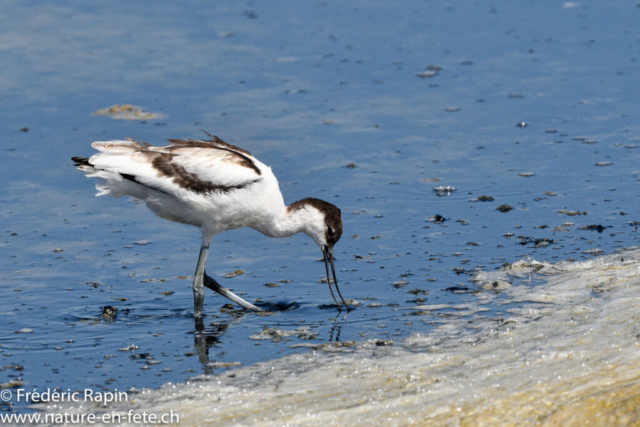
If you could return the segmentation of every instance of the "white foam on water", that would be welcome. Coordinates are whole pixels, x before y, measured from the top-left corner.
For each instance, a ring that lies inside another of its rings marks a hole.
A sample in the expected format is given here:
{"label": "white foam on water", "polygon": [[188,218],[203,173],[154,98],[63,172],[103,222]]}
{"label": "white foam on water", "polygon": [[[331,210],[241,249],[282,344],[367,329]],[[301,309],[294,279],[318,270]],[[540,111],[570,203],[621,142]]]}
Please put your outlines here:
{"label": "white foam on water", "polygon": [[[413,423],[432,425],[627,425],[640,422],[640,331],[637,325],[640,317],[640,250],[633,248],[611,255],[578,262],[540,263],[532,259],[522,260],[495,272],[478,272],[473,279],[480,289],[491,289],[495,281],[500,293],[484,290],[476,296],[478,302],[450,308],[463,310],[468,316],[438,317],[444,306],[416,306],[425,316],[418,318],[437,326],[429,333],[414,335],[392,346],[376,346],[374,341],[358,343],[357,348],[325,346],[312,353],[287,357],[230,371],[211,377],[200,377],[183,384],[168,384],[156,390],[143,390],[130,396],[129,402],[112,404],[105,408],[91,405],[50,405],[46,411],[95,412],[128,411],[166,413],[172,410],[180,415],[181,425],[344,425],[369,422],[384,425],[405,425]],[[504,317],[486,318],[485,305],[505,301]]]}

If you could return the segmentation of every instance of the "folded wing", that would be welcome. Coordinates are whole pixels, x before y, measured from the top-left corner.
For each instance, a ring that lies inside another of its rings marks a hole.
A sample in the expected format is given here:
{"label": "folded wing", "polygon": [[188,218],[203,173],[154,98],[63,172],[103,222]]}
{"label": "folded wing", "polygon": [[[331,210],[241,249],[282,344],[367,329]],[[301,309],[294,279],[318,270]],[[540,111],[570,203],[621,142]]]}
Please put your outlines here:
{"label": "folded wing", "polygon": [[194,194],[202,194],[225,193],[246,187],[262,179],[261,164],[249,153],[214,137],[210,141],[192,140],[170,140],[170,146],[158,147],[132,140],[98,141],[91,145],[100,152],[91,157],[87,162],[95,169],[119,175],[120,177],[177,197],[187,197]]}

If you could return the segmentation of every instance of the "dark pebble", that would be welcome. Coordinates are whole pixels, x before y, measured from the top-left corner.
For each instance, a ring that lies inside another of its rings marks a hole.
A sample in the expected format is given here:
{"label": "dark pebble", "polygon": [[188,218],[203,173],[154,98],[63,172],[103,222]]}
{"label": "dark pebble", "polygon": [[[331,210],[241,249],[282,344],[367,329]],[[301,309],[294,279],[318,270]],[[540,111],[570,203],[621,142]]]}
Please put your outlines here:
{"label": "dark pebble", "polygon": [[426,221],[429,222],[434,222],[438,224],[440,224],[446,221],[446,218],[438,214],[428,218]]}
{"label": "dark pebble", "polygon": [[599,233],[601,233],[608,227],[601,225],[587,225],[587,226],[579,228],[579,229],[583,230],[596,231]]}

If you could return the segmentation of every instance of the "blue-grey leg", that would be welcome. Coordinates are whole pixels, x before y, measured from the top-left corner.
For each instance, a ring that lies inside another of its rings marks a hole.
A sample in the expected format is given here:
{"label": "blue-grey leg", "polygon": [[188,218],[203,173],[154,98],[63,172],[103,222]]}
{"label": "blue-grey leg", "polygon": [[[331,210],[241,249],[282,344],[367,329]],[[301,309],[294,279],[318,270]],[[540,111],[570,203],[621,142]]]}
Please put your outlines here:
{"label": "blue-grey leg", "polygon": [[232,292],[226,288],[222,287],[219,283],[205,273],[204,274],[204,285],[208,288],[216,292],[243,307],[243,308],[252,310],[257,312],[264,311],[256,306],[246,301]]}
{"label": "blue-grey leg", "polygon": [[194,317],[202,317],[203,313],[204,295],[204,272],[209,248],[210,240],[204,239],[200,251],[193,284],[194,302]]}

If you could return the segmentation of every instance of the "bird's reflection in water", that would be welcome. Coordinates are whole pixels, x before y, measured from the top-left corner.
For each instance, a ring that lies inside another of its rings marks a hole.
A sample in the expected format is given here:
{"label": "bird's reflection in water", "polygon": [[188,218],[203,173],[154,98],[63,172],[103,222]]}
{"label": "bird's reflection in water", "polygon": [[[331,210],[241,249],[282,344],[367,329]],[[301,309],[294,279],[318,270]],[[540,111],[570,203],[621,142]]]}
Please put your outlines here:
{"label": "bird's reflection in water", "polygon": [[300,308],[300,303],[293,301],[279,301],[275,302],[265,302],[257,305],[259,306],[268,312],[286,311],[293,310]]}
{"label": "bird's reflection in water", "polygon": [[[222,344],[221,336],[226,333],[232,323],[237,323],[247,315],[248,311],[241,309],[235,309],[232,304],[225,304],[220,311],[231,316],[227,321],[217,321],[205,326],[204,318],[200,317],[195,317],[194,345],[197,352],[200,363],[202,364],[205,375],[213,375],[215,367],[222,368],[225,364],[210,360],[209,355],[210,348],[218,344]],[[263,309],[263,315],[276,314],[273,312],[294,310],[299,308],[300,304],[296,302],[279,301],[281,302],[262,302],[257,304]],[[347,324],[347,316],[337,319],[333,317],[329,319],[334,322],[329,331],[329,342],[340,342],[340,338],[343,326]]]}
{"label": "bird's reflection in water", "polygon": [[340,336],[342,327],[346,324],[346,320],[345,319],[341,319],[341,320],[336,321],[331,328],[329,332],[329,342],[333,341],[338,342],[340,341]]}
{"label": "bird's reflection in water", "polygon": [[214,372],[209,359],[209,349],[215,345],[221,342],[220,337],[223,334],[227,331],[230,325],[229,323],[221,322],[215,322],[210,324],[208,330],[205,327],[203,318],[195,318],[194,344],[198,355],[199,360],[202,365],[204,370],[204,374],[209,375],[215,374]]}
{"label": "bird's reflection in water", "polygon": [[[226,304],[221,307],[220,311],[231,317],[226,321],[220,321],[211,323],[205,328],[204,318],[198,317],[194,318],[195,322],[194,343],[198,356],[200,362],[203,366],[205,375],[213,374],[213,364],[209,357],[209,349],[215,345],[221,343],[220,336],[226,332],[231,324],[238,322],[245,317],[248,311],[243,309],[238,309],[232,304]],[[285,311],[289,309],[298,307],[299,303],[288,303],[283,302],[279,303],[264,303],[260,304],[265,311],[262,313],[268,313],[271,311]]]}

